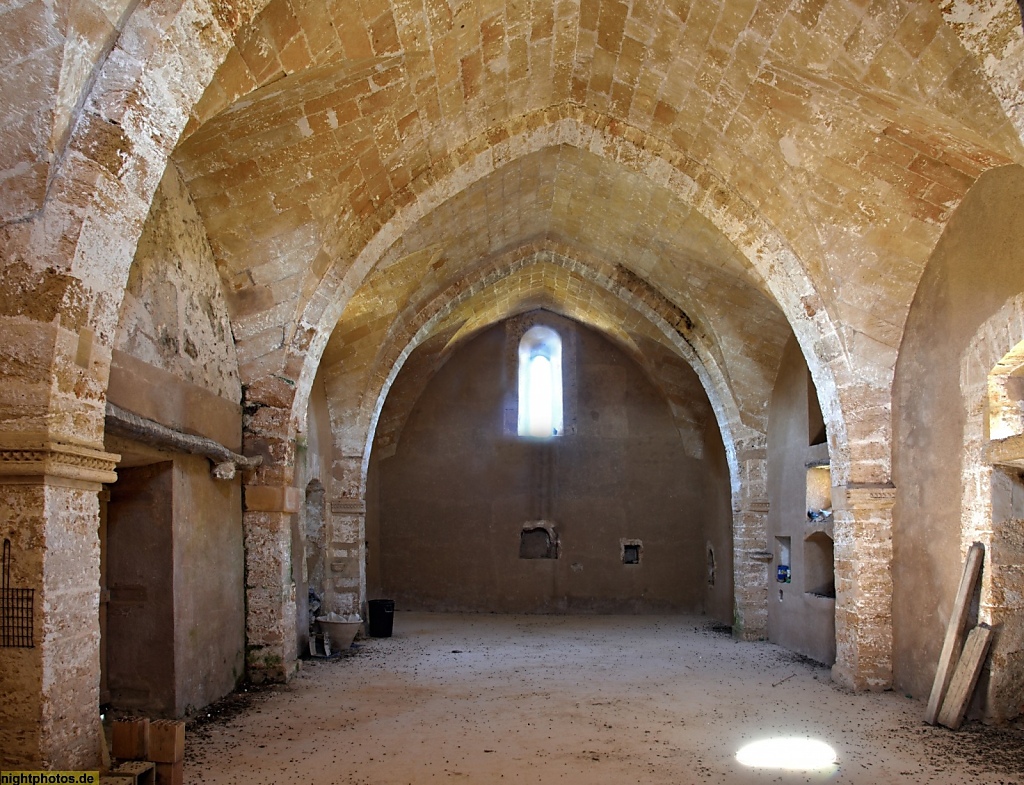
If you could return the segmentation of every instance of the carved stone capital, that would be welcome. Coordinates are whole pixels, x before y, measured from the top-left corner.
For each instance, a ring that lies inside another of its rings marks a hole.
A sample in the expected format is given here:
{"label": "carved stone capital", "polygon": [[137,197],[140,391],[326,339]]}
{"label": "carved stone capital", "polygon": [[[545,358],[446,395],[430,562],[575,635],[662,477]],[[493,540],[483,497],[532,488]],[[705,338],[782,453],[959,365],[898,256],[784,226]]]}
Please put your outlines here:
{"label": "carved stone capital", "polygon": [[119,455],[39,434],[0,433],[0,477],[52,477],[98,484],[115,482],[117,478],[115,471]]}

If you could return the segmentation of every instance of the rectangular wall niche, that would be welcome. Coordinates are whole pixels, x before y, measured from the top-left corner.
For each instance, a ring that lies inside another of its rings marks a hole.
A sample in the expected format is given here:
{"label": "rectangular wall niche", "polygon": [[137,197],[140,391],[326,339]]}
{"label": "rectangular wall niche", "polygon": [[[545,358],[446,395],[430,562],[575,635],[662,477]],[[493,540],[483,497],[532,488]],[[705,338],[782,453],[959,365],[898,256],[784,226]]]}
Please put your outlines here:
{"label": "rectangular wall niche", "polygon": [[824,520],[832,516],[831,480],[830,467],[826,465],[808,467],[806,475],[806,506],[808,519],[814,521]]}
{"label": "rectangular wall niche", "polygon": [[628,565],[639,565],[641,561],[641,556],[643,547],[641,540],[621,540],[621,555],[622,563]]}
{"label": "rectangular wall niche", "polygon": [[804,542],[804,589],[806,593],[828,598],[835,598],[836,594],[834,566],[834,542],[825,532],[816,532],[809,535]]}
{"label": "rectangular wall niche", "polygon": [[520,538],[519,559],[556,559],[558,555],[557,538],[553,531],[543,526],[527,526],[521,531]]}
{"label": "rectangular wall niche", "polygon": [[791,537],[785,536],[775,536],[776,577],[777,582],[782,583],[791,583]]}

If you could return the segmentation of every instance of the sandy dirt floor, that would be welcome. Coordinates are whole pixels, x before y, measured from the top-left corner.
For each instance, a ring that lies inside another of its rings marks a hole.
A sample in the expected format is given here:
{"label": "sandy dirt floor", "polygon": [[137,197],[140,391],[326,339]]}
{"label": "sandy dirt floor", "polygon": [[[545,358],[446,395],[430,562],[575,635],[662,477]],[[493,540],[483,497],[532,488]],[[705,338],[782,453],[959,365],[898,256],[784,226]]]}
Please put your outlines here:
{"label": "sandy dirt floor", "polygon": [[[263,783],[402,785],[414,783],[674,783],[1024,783],[1024,724],[995,729],[972,722],[957,734],[922,724],[923,703],[895,693],[849,695],[831,684],[828,669],[768,643],[740,643],[702,617],[671,616],[583,617],[414,614],[398,612],[392,638],[361,640],[340,659],[304,661],[301,673],[288,685],[235,694],[189,726],[185,776],[186,783],[257,785]],[[835,747],[839,764],[819,774],[745,768],[735,761],[737,749],[754,740],[787,735],[820,739]]]}

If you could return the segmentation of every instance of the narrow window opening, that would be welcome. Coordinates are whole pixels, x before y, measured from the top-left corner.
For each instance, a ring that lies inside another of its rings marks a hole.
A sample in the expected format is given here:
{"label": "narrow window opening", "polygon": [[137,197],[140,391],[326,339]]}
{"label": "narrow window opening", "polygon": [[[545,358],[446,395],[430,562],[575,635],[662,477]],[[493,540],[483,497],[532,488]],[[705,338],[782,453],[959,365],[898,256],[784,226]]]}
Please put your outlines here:
{"label": "narrow window opening", "polygon": [[519,345],[519,395],[518,434],[525,437],[540,438],[550,438],[562,432],[563,422],[561,340],[554,330],[541,326],[536,326],[526,332]]}
{"label": "narrow window opening", "polygon": [[542,355],[536,355],[530,361],[530,366],[528,370],[529,382],[529,397],[528,406],[530,417],[528,432],[531,436],[546,436],[553,435],[555,431],[552,419],[552,373],[550,360]]}

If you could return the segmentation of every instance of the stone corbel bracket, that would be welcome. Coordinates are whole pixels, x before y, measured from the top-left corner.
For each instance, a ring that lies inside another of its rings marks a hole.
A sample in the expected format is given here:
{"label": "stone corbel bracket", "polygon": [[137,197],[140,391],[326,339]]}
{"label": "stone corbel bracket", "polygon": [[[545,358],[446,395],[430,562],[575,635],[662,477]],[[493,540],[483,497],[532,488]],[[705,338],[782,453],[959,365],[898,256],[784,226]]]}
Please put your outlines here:
{"label": "stone corbel bracket", "polygon": [[108,433],[137,440],[152,446],[172,449],[206,457],[214,464],[212,474],[217,479],[232,480],[238,471],[251,472],[262,463],[262,456],[248,457],[236,453],[214,440],[181,432],[123,409],[107,401],[106,406],[105,428]]}

